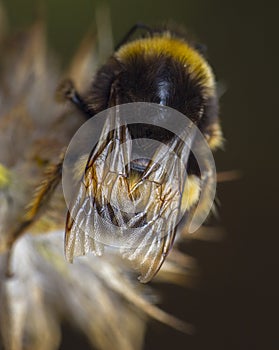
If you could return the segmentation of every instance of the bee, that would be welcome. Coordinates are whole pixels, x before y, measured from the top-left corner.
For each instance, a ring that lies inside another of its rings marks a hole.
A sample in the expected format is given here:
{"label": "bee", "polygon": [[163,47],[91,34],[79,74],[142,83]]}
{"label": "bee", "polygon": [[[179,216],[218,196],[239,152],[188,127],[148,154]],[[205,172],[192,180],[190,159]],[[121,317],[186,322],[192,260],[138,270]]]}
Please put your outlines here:
{"label": "bee", "polygon": [[[128,125],[122,124],[116,116],[106,121],[98,143],[87,156],[85,163],[75,165],[82,169],[76,192],[69,204],[65,231],[65,255],[71,263],[74,257],[92,252],[96,255],[102,255],[105,247],[120,231],[121,253],[124,258],[133,262],[135,267],[140,273],[140,281],[144,283],[149,282],[160,269],[172,246],[176,235],[178,218],[181,212],[185,213],[182,222],[185,226],[195,211],[202,212],[208,203],[207,194],[201,195],[203,184],[207,184],[213,179],[211,173],[201,171],[193,154],[178,137],[168,130],[155,125],[141,123]],[[138,24],[133,26],[121,42],[117,45],[113,54],[97,72],[87,93],[82,97],[70,81],[64,81],[59,90],[59,94],[70,101],[89,119],[110,108],[126,104],[145,102],[152,103],[163,107],[170,107],[186,116],[205,138],[212,151],[222,145],[223,139],[218,116],[218,100],[214,75],[199,46],[187,39],[185,35],[167,28],[151,28],[145,25]],[[42,210],[62,177],[64,153],[59,163],[52,167],[37,192],[26,215],[26,219],[14,237],[18,236],[41,215]],[[157,140],[182,157],[188,176],[178,173],[176,161],[166,152],[155,150],[152,159],[141,158],[129,159],[129,142],[142,138]],[[141,209],[131,214],[128,207],[136,202],[141,204]],[[141,36],[134,38],[137,30],[144,32]],[[117,151],[113,159],[109,159],[109,153]],[[101,236],[105,236],[109,239],[103,245]],[[108,198],[116,198],[116,205],[111,203]],[[124,204],[124,210],[119,210],[119,203]],[[112,225],[102,226],[103,221]],[[119,172],[120,164],[123,170]]]}

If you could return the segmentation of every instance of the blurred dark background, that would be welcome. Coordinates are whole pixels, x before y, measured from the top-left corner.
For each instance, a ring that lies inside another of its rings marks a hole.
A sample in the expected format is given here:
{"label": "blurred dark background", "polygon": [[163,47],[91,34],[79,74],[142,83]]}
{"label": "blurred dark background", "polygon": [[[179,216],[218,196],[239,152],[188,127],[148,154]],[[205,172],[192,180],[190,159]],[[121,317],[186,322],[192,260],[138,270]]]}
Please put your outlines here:
{"label": "blurred dark background", "polygon": [[[216,160],[218,170],[240,170],[242,174],[241,180],[219,184],[218,195],[221,203],[220,215],[226,234],[220,243],[195,241],[184,247],[185,251],[198,259],[200,270],[200,285],[195,289],[185,289],[166,285],[162,292],[162,307],[176,316],[195,324],[197,335],[189,337],[155,322],[149,322],[144,349],[225,349],[279,349],[278,322],[279,315],[278,302],[278,222],[279,197],[278,158],[279,119],[278,110],[278,69],[278,30],[276,26],[278,10],[275,5],[267,1],[258,4],[253,1],[190,0],[186,1],[172,0],[135,1],[121,0],[106,1],[110,8],[114,38],[116,43],[133,24],[140,21],[149,24],[170,20],[183,25],[201,42],[207,45],[209,60],[226,90],[221,99],[221,117],[224,133],[227,140],[225,152],[219,151]],[[49,44],[61,59],[61,64],[65,65],[76,49],[80,41],[94,20],[94,11],[99,2],[92,0],[44,0],[44,7],[32,0],[4,0],[4,4],[9,13],[11,28],[21,28],[33,22],[38,9],[43,7],[47,18]],[[81,336],[65,328],[63,343],[61,349],[87,349],[86,342]]]}

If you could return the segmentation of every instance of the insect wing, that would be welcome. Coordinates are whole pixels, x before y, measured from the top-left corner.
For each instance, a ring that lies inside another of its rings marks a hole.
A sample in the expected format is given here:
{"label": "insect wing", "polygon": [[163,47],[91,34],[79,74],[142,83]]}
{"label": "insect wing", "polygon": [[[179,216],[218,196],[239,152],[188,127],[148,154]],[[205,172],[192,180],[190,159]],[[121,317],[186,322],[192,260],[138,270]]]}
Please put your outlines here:
{"label": "insect wing", "polygon": [[116,113],[112,118],[108,118],[105,125],[99,142],[89,157],[85,171],[76,196],[70,207],[67,218],[66,230],[65,249],[67,260],[72,261],[74,256],[83,255],[89,252],[99,255],[103,254],[104,245],[118,247],[124,258],[129,260],[140,273],[140,282],[149,282],[159,270],[167,255],[173,243],[177,225],[181,216],[181,199],[186,173],[185,167],[189,154],[189,144],[183,142],[176,136],[169,145],[162,144],[156,151],[142,175],[135,183],[131,184],[129,178],[132,147],[131,138],[128,128],[124,125],[120,125],[120,120]]}

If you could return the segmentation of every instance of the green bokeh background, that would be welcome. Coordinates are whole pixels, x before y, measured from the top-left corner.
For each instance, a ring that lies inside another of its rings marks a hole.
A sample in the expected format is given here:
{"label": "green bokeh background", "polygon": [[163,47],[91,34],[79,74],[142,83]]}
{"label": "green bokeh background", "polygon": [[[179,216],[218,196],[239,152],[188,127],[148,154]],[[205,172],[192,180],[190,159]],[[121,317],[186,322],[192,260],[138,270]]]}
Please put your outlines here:
{"label": "green bokeh background", "polygon": [[[154,322],[150,323],[144,349],[213,349],[217,350],[232,349],[279,349],[277,300],[278,258],[278,226],[276,222],[278,215],[278,141],[279,136],[278,87],[275,79],[278,63],[276,21],[276,4],[251,1],[160,0],[124,1],[111,0],[106,2],[110,7],[115,43],[135,23],[140,21],[150,24],[170,19],[183,25],[208,47],[208,55],[217,77],[227,89],[221,99],[221,118],[225,136],[227,140],[225,152],[218,152],[216,159],[218,170],[241,169],[242,175],[241,180],[218,185],[218,194],[221,204],[220,212],[221,222],[226,231],[226,237],[219,243],[194,242],[185,247],[185,251],[198,258],[201,273],[201,282],[197,290],[188,290],[166,286],[163,292],[164,299],[163,308],[181,318],[194,323],[199,331],[195,336],[189,337]],[[27,0],[4,0],[4,4],[9,14],[11,28],[21,28],[31,23],[40,9],[44,9],[47,18],[49,44],[65,65],[94,20],[94,12],[98,2],[93,0],[46,0],[42,2]],[[66,329],[62,349],[86,348],[84,339]]]}

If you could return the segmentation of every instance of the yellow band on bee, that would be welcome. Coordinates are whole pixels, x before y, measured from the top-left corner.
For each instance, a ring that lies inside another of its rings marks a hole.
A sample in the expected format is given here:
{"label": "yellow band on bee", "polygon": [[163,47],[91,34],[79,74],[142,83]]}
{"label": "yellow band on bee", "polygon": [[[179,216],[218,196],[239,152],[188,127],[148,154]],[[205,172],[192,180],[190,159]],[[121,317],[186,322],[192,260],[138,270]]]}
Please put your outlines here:
{"label": "yellow band on bee", "polygon": [[189,175],[186,180],[182,197],[181,207],[183,212],[184,211],[191,209],[190,208],[198,202],[200,194],[201,189],[200,184],[200,180],[197,176],[193,175]]}
{"label": "yellow band on bee", "polygon": [[156,55],[167,55],[172,57],[183,65],[192,76],[193,78],[197,78],[205,89],[208,95],[211,96],[215,89],[215,82],[213,73],[210,67],[202,56],[184,40],[179,38],[171,37],[170,33],[166,32],[163,36],[156,36],[148,38],[144,38],[133,41],[120,48],[116,54],[117,59],[124,61],[130,57],[137,55],[153,56]]}

